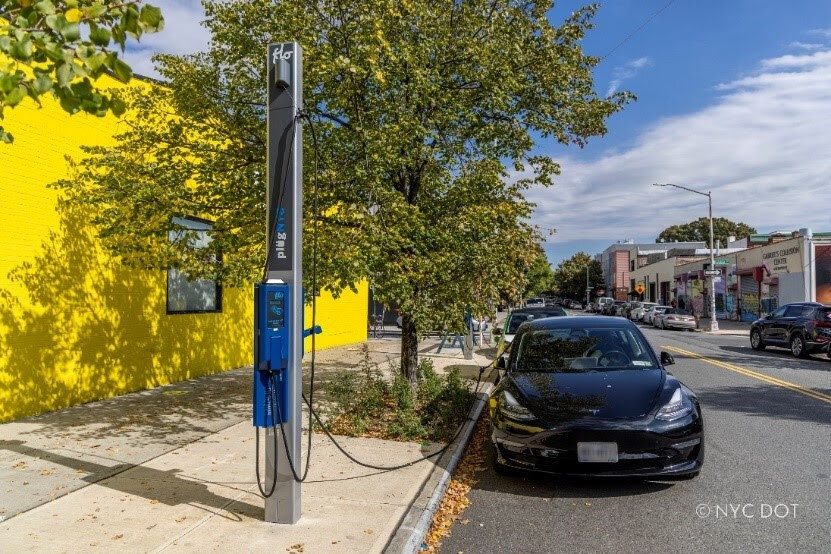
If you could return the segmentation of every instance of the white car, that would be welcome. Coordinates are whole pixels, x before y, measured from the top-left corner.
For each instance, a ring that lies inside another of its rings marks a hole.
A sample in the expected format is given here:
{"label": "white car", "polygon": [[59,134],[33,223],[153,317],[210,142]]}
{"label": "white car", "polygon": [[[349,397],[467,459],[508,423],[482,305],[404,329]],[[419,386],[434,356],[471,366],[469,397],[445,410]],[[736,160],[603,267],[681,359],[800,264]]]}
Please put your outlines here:
{"label": "white car", "polygon": [[545,308],[545,302],[543,298],[528,298],[525,303],[525,308]]}
{"label": "white car", "polygon": [[671,306],[662,306],[654,306],[653,309],[647,312],[644,317],[644,322],[650,324],[654,325],[655,323],[654,319],[656,315],[663,314],[664,311],[671,308]]}
{"label": "white car", "polygon": [[643,321],[646,311],[657,305],[657,303],[649,302],[641,302],[640,305],[633,309],[630,313],[630,319],[634,321]]}

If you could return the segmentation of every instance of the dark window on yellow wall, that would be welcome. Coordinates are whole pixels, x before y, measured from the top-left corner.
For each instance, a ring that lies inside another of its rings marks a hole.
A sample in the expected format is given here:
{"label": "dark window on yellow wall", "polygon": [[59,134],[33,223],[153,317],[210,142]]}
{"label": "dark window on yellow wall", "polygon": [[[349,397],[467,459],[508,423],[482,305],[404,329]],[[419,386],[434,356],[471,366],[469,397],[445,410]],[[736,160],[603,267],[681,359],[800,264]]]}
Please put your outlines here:
{"label": "dark window on yellow wall", "polygon": [[[221,312],[221,287],[215,281],[207,279],[199,279],[189,280],[187,274],[175,269],[169,269],[167,273],[167,314],[214,312]],[[173,222],[187,230],[169,231],[169,238],[171,242],[182,240],[190,240],[192,245],[197,248],[207,246],[211,239],[208,231],[213,228],[211,222],[195,218],[173,218]]]}

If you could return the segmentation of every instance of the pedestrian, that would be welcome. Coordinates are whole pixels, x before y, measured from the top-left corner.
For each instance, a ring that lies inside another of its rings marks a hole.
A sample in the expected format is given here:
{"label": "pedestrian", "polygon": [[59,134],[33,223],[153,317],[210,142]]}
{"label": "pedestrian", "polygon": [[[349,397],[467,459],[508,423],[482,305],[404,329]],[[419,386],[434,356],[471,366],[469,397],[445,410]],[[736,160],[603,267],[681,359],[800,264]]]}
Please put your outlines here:
{"label": "pedestrian", "polygon": [[676,299],[672,299],[671,303],[670,301],[670,305],[672,308],[676,308],[677,307],[677,303]]}

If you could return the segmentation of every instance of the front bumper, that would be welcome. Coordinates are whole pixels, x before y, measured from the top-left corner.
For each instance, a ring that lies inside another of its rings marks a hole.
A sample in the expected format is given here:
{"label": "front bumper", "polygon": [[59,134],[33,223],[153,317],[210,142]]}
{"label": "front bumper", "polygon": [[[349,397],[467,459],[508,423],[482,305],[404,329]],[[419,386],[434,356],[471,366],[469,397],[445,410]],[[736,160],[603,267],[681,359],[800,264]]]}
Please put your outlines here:
{"label": "front bumper", "polygon": [[[529,436],[516,435],[500,428],[492,427],[491,437],[497,462],[504,467],[521,470],[562,475],[603,476],[613,477],[634,476],[649,477],[690,475],[700,471],[704,458],[703,426],[699,417],[684,426],[661,432],[644,428],[640,429],[627,425],[599,423],[595,426],[585,425],[567,429],[545,430]],[[577,442],[615,442],[618,446],[618,462],[612,463],[580,462],[577,457]]]}

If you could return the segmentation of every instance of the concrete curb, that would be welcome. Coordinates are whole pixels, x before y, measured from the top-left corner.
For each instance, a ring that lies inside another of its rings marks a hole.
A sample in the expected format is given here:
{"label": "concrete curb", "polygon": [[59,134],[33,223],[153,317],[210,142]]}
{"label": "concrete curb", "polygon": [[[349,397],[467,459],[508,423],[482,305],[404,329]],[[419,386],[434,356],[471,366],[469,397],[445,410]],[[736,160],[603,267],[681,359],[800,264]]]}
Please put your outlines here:
{"label": "concrete curb", "polygon": [[[482,391],[477,394],[477,399],[471,410],[469,419],[454,446],[442,456],[425,482],[419,494],[413,501],[403,517],[397,530],[388,543],[385,552],[392,553],[412,554],[419,552],[433,518],[438,509],[453,473],[470,439],[474,428],[494,386],[492,383],[486,383]],[[449,454],[450,458],[444,468],[443,463]]]}

